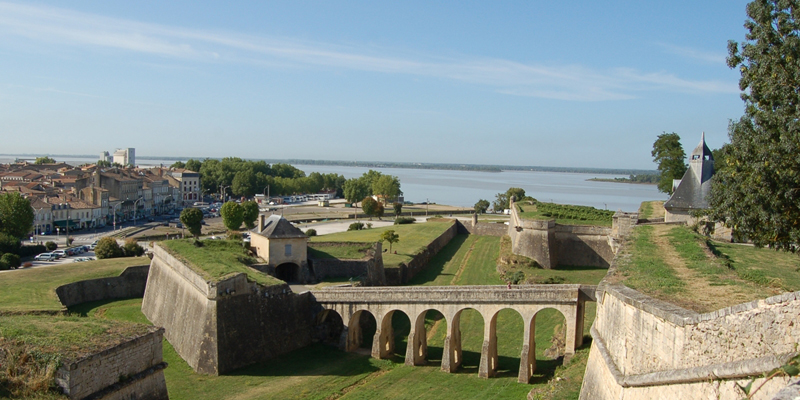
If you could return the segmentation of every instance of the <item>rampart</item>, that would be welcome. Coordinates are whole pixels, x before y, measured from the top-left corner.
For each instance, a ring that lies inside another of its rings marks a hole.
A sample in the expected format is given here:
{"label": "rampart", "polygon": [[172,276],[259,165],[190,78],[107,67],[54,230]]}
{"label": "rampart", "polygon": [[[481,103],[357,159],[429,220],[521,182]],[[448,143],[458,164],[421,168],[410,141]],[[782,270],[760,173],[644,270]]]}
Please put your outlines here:
{"label": "rampart", "polygon": [[401,285],[408,282],[428,264],[430,260],[456,236],[458,229],[456,222],[455,222],[439,236],[428,244],[425,249],[414,256],[408,263],[404,263],[397,267],[385,268],[386,284],[392,286]]}
{"label": "rampart", "polygon": [[469,222],[463,222],[460,220],[457,221],[458,229],[458,233],[474,234],[481,236],[487,236],[502,237],[508,233],[508,225],[503,222],[482,222],[477,219],[477,215],[473,214],[473,219]]}
{"label": "rampart", "polygon": [[[382,243],[376,242],[367,252],[363,258],[359,259],[313,258],[309,258],[309,263],[316,280],[321,281],[330,278],[349,278],[360,279],[366,286],[382,286],[386,285],[386,279],[382,256]],[[325,243],[325,245],[336,245],[336,242]],[[324,244],[318,242],[317,245]]]}
{"label": "rampart", "polygon": [[165,336],[184,360],[197,372],[216,375],[288,352],[311,343],[313,299],[309,293],[293,294],[286,284],[267,287],[248,281],[245,274],[238,274],[218,282],[206,282],[201,277],[162,248],[156,244],[144,296],[142,311],[153,324],[165,327]]}
{"label": "rampart", "polygon": [[167,366],[162,360],[162,341],[164,329],[151,327],[149,332],[133,339],[80,359],[66,361],[55,375],[56,383],[70,399],[167,399],[168,395],[163,370]]}
{"label": "rampart", "polygon": [[56,288],[56,293],[61,303],[66,307],[88,302],[114,299],[137,298],[143,297],[147,280],[149,265],[130,267],[126,268],[119,276],[115,277],[102,278],[80,281],[63,285]]}
{"label": "rampart", "polygon": [[[800,311],[800,292],[788,293],[703,314],[699,314],[649,297],[621,285],[602,284],[597,293],[598,303],[596,320],[591,330],[593,341],[581,393],[581,399],[715,398],[738,399],[744,396],[735,384],[747,385],[745,377],[758,376],[781,365],[797,352],[796,344],[800,341],[800,324],[796,324]],[[788,383],[788,378],[778,378],[769,382],[760,390],[755,398],[768,399]],[[757,379],[753,386],[759,385],[764,379]]]}

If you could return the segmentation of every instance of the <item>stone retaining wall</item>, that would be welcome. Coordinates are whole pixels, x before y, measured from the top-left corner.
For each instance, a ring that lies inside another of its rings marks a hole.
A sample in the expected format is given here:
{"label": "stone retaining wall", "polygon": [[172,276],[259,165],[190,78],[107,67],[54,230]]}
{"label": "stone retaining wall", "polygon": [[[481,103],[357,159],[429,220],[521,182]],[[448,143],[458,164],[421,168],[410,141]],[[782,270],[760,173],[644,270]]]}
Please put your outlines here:
{"label": "stone retaining wall", "polygon": [[[736,399],[744,397],[734,383],[746,384],[749,376],[757,376],[781,365],[797,351],[796,345],[800,340],[800,324],[796,323],[800,311],[800,292],[788,293],[703,314],[699,314],[649,297],[624,286],[603,284],[598,290],[597,318],[592,328],[593,342],[581,393],[581,399],[648,399],[656,395],[665,398],[711,398]],[[787,384],[788,378],[772,379],[755,397],[767,399]]]}
{"label": "stone retaining wall", "polygon": [[56,293],[61,303],[66,307],[88,302],[115,299],[140,298],[144,296],[145,289],[149,269],[149,265],[127,267],[119,276],[115,277],[102,278],[87,280],[66,284],[56,288]]}
{"label": "stone retaining wall", "polygon": [[[386,284],[386,279],[382,256],[382,242],[376,242],[371,249],[370,248],[362,259],[309,258],[309,263],[316,280],[321,281],[330,278],[352,278],[355,280],[360,280],[364,285],[371,286],[382,286]],[[326,245],[341,245],[340,243],[332,242],[326,242]]]}
{"label": "stone retaining wall", "polygon": [[76,360],[66,361],[55,375],[56,384],[72,399],[126,399],[131,397],[125,394],[134,393],[136,399],[168,399],[163,370],[166,365],[162,360],[162,341],[164,329],[151,326],[150,332],[94,354]]}
{"label": "stone retaining wall", "polygon": [[397,267],[385,268],[386,284],[395,286],[404,284],[408,282],[428,264],[432,258],[456,236],[458,229],[455,220],[452,225],[448,228],[438,237],[429,243],[424,250],[414,256],[408,263],[404,263]]}

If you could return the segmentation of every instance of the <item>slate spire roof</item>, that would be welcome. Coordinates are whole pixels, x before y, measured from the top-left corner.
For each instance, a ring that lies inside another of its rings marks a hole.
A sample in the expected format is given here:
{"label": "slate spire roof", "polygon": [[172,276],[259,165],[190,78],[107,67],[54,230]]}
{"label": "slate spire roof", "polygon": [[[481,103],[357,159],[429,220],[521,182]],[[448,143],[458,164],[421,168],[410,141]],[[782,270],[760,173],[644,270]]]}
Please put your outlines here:
{"label": "slate spire roof", "polygon": [[703,132],[700,142],[690,155],[689,166],[677,187],[670,198],[665,202],[664,206],[667,210],[678,209],[694,210],[695,209],[705,209],[709,208],[708,197],[711,187],[711,179],[714,173],[714,161],[712,153],[706,144]]}

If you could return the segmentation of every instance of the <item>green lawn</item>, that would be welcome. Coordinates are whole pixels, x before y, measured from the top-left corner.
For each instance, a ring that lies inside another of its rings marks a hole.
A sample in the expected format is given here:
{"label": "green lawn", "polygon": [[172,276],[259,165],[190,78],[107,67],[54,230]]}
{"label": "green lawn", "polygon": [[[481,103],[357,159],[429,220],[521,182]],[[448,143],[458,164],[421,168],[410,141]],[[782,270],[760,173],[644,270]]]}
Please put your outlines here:
{"label": "green lawn", "polygon": [[525,202],[516,203],[519,213],[520,218],[533,220],[554,219],[556,223],[564,225],[581,225],[612,226],[612,221],[613,211],[603,210],[597,209],[593,207],[572,205],[567,205],[537,201],[532,204]]}
{"label": "green lawn", "polygon": [[162,241],[160,245],[191,268],[205,279],[219,281],[238,273],[245,273],[250,280],[266,286],[285,283],[283,281],[249,267],[258,260],[248,255],[243,248],[241,242],[233,240],[204,240],[202,248],[195,246],[193,239]]}
{"label": "green lawn", "polygon": [[61,310],[62,306],[55,292],[55,288],[65,284],[83,280],[118,276],[122,271],[131,266],[149,265],[150,261],[147,257],[137,257],[135,258],[120,258],[99,260],[79,263],[69,263],[44,267],[13,270],[0,273],[0,311]]}
{"label": "green lawn", "polygon": [[674,270],[668,266],[661,255],[657,246],[654,242],[654,226],[639,226],[635,230],[628,243],[628,248],[625,249],[625,257],[620,258],[618,273],[623,277],[625,285],[632,288],[657,297],[664,295],[670,296],[684,292],[685,283],[677,277]]}
{"label": "green lawn", "polygon": [[[391,268],[409,261],[432,241],[453,225],[455,221],[432,222],[398,225],[324,235],[312,237],[309,244],[312,248],[315,242],[352,242],[373,243],[379,241],[380,234],[387,230],[394,230],[399,236],[400,240],[392,246],[393,254],[384,253],[383,257],[384,267]],[[388,243],[383,244],[388,250]]]}
{"label": "green lawn", "polygon": [[373,243],[360,243],[328,245],[317,242],[315,243],[310,243],[308,249],[309,257],[320,259],[330,258],[345,259],[360,259],[364,257],[367,251],[372,247]]}

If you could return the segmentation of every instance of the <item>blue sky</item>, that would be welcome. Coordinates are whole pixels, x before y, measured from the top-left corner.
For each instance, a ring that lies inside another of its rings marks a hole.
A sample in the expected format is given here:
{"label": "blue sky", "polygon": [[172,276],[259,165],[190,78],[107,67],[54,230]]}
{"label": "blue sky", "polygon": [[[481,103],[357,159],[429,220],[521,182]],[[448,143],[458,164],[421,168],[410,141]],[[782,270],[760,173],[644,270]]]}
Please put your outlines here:
{"label": "blue sky", "polygon": [[443,1],[243,2],[138,1],[0,2],[0,153],[92,154],[123,147],[136,147],[137,156],[183,156],[468,163],[653,169],[651,145],[661,131],[680,133],[686,152],[693,150],[704,130],[711,149],[726,143],[728,120],[740,118],[743,108],[738,89],[738,73],[725,65],[726,42],[744,40],[745,1],[647,1],[561,2]]}

